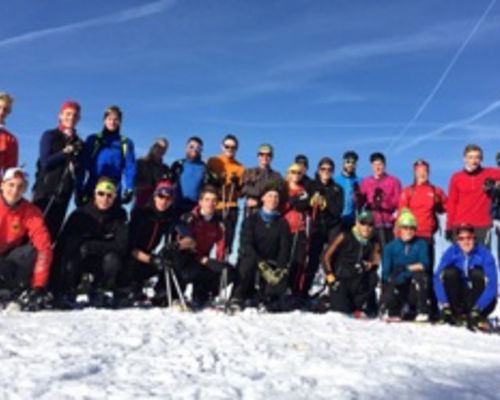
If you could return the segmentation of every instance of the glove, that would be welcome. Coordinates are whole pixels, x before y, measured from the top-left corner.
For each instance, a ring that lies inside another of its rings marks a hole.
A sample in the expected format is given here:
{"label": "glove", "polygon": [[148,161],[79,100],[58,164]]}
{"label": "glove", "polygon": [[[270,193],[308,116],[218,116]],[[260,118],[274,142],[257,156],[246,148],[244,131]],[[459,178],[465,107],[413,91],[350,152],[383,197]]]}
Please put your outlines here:
{"label": "glove", "polygon": [[473,330],[479,329],[482,322],[483,322],[483,318],[480,312],[480,310],[476,307],[474,307],[467,315],[467,328]]}
{"label": "glove", "polygon": [[445,306],[441,311],[441,320],[445,323],[451,325],[456,325],[456,320],[450,307],[449,306]]}
{"label": "glove", "polygon": [[310,201],[310,204],[312,208],[320,208],[318,209],[323,210],[326,208],[327,204],[326,199],[318,193],[315,193],[312,197]]}
{"label": "glove", "polygon": [[25,291],[19,296],[17,300],[20,306],[22,311],[38,311],[48,307],[52,299],[49,293],[48,294],[44,288],[33,288]]}
{"label": "glove", "polygon": [[102,246],[100,242],[98,241],[91,240],[83,243],[80,248],[80,254],[82,259],[85,259],[91,256],[93,256],[100,255],[102,251]]}
{"label": "glove", "polygon": [[150,265],[159,271],[162,271],[164,266],[163,260],[161,256],[157,254],[152,254],[150,257]]}
{"label": "glove", "polygon": [[124,193],[122,197],[122,204],[128,204],[132,201],[133,195],[133,191],[129,189],[127,189]]}
{"label": "glove", "polygon": [[270,286],[275,286],[282,282],[286,277],[288,273],[287,268],[279,268],[273,269],[266,261],[262,261],[258,263],[258,267],[262,277]]}
{"label": "glove", "polygon": [[331,286],[335,283],[336,279],[335,275],[331,272],[330,272],[326,274],[325,279],[327,285],[330,286]]}
{"label": "glove", "polygon": [[445,232],[445,239],[451,242],[453,241],[453,230],[451,229],[447,229]]}

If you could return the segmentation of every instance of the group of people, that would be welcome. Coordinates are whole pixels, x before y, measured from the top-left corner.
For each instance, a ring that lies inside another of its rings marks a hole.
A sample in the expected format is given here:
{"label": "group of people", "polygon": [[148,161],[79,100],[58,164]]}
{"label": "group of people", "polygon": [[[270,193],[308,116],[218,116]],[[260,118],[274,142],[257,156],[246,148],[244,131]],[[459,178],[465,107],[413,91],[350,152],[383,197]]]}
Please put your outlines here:
{"label": "group of people", "polygon": [[[18,144],[15,136],[4,127],[14,101],[8,93],[0,93],[0,168],[2,172],[0,208],[0,300],[5,304],[14,300],[27,309],[52,308],[71,309],[79,306],[78,293],[85,292],[92,307],[124,307],[148,301],[158,307],[182,298],[188,284],[192,284],[191,306],[200,308],[212,303],[230,285],[233,291],[224,306],[233,311],[262,305],[269,310],[308,308],[337,311],[361,317],[383,315],[391,320],[440,318],[449,323],[483,324],[497,303],[497,265],[490,250],[493,222],[500,219],[500,158],[497,154],[498,168],[482,167],[483,153],[479,146],[469,144],[464,150],[464,168],[452,176],[447,194],[429,181],[430,164],[422,159],[413,164],[414,182],[403,189],[400,180],[386,171],[386,157],[378,151],[369,157],[373,174],[363,179],[356,175],[358,156],[355,151],[345,151],[337,175],[333,158],[321,157],[313,177],[308,177],[309,161],[305,155],[297,155],[283,176],[271,167],[275,149],[267,143],[257,149],[257,167],[245,168],[236,158],[240,142],[231,133],[222,138],[220,155],[203,160],[203,139],[194,136],[187,140],[185,157],[168,166],[162,161],[170,145],[166,138],[156,139],[145,157],[136,160],[133,141],[121,132],[122,112],[118,106],[109,106],[104,113],[102,130],[83,140],[76,131],[82,109],[76,101],[65,101],[60,108],[57,127],[42,133],[31,202],[23,197],[28,189],[28,177],[18,165]],[[435,263],[434,234],[439,230],[439,215],[447,213],[445,233],[451,245]],[[311,294],[319,266],[323,264],[324,288]],[[238,259],[235,266],[228,261],[234,247],[238,247]],[[238,246],[234,246],[238,221],[242,220]],[[146,298],[145,285],[154,283],[153,295]],[[77,207],[67,216],[71,198]],[[131,203],[130,219],[123,206]],[[169,277],[174,278],[175,288],[172,294]]]}

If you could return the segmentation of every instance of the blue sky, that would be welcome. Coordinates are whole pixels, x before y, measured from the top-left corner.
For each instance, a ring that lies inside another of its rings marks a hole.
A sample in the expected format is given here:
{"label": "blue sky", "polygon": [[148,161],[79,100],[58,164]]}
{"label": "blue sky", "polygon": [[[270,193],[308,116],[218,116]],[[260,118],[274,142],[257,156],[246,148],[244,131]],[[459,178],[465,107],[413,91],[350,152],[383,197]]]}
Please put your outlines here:
{"label": "blue sky", "polygon": [[155,136],[165,136],[171,141],[168,162],[182,156],[186,137],[195,134],[205,139],[205,157],[218,153],[222,135],[231,131],[241,137],[240,159],[247,165],[255,165],[257,144],[270,141],[276,147],[275,167],[283,172],[296,153],[307,153],[313,165],[325,154],[339,161],[344,150],[355,149],[361,156],[360,175],[369,173],[368,155],[375,150],[387,152],[389,170],[408,184],[411,179],[411,163],[421,156],[432,162],[432,180],[445,187],[452,172],[461,167],[462,148],[471,141],[485,147],[487,164],[492,164],[499,147],[500,103],[500,4],[490,0],[407,1],[289,0],[223,1],[55,0],[48,2],[20,0],[3,4],[0,31],[0,89],[12,92],[17,102],[7,125],[21,138],[21,159],[33,173],[41,132],[56,125],[60,102],[69,98],[80,101],[84,109],[79,131],[83,138],[101,128],[104,107],[118,103],[124,112],[123,132],[135,141],[138,155],[144,154]]}

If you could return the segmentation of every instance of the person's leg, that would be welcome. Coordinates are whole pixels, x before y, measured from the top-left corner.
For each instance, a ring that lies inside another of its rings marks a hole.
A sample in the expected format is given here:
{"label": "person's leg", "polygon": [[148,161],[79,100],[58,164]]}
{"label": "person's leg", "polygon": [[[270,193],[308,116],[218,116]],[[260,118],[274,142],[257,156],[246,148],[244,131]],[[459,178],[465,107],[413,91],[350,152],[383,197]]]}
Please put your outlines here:
{"label": "person's leg", "polygon": [[306,297],[312,286],[314,278],[318,270],[324,246],[328,238],[324,235],[319,232],[313,233],[310,241],[309,252],[309,259],[305,271],[302,289],[302,294]]}
{"label": "person's leg", "polygon": [[36,250],[29,244],[17,247],[8,253],[8,254],[0,259],[0,288],[7,290],[9,298],[16,298],[21,292],[30,287],[36,255]]}
{"label": "person's leg", "polygon": [[253,257],[248,257],[248,256],[240,259],[237,267],[238,275],[236,284],[232,296],[233,299],[238,302],[243,302],[251,297],[255,290],[255,283],[257,271],[257,260]]}
{"label": "person's leg", "polygon": [[486,287],[486,278],[482,269],[478,268],[472,268],[469,273],[469,277],[471,284],[466,290],[466,312],[470,311],[475,305],[477,301],[480,297],[484,291]]}
{"label": "person's leg", "polygon": [[412,275],[410,291],[409,296],[409,304],[416,309],[417,314],[429,314],[428,299],[428,276],[427,272],[413,272]]}
{"label": "person's leg", "polygon": [[336,281],[331,287],[330,290],[330,309],[333,311],[349,314],[354,311],[354,306],[350,294],[350,286],[352,283],[350,279],[346,279]]}
{"label": "person's leg", "polygon": [[388,312],[388,317],[401,317],[402,309],[403,306],[408,300],[410,281],[403,283],[397,285],[391,282],[385,284],[383,290],[380,301],[382,309]]}
{"label": "person's leg", "polygon": [[225,243],[227,250],[228,257],[232,252],[234,239],[238,218],[239,213],[239,209],[234,207],[229,209],[226,218],[224,222],[225,232]]}
{"label": "person's leg", "polygon": [[376,315],[377,309],[375,290],[380,280],[376,271],[370,271],[364,273],[354,282],[352,286],[354,305],[355,310],[364,311],[368,315]]}
{"label": "person's leg", "polygon": [[466,299],[465,286],[461,275],[459,270],[453,267],[448,267],[442,272],[441,277],[443,284],[448,300],[450,306],[452,311],[455,316],[459,316],[463,314],[466,310]]}
{"label": "person's leg", "polygon": [[289,285],[291,289],[293,295],[298,296],[302,296],[304,293],[303,288],[305,281],[305,275],[307,252],[307,238],[305,232],[298,232],[296,239],[294,236],[293,240],[296,240],[295,249],[294,248],[293,256],[294,256],[290,263],[289,276]]}

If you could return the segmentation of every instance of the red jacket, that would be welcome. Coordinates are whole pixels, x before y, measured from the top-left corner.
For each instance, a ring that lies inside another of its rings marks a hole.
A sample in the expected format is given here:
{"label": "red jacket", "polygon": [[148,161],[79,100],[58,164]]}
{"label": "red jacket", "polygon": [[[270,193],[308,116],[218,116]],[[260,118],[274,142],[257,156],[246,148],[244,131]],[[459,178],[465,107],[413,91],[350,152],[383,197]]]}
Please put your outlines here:
{"label": "red jacket", "polygon": [[309,196],[303,187],[294,190],[288,187],[288,200],[281,206],[281,212],[286,221],[287,221],[290,228],[290,232],[293,234],[298,232],[302,232],[306,230],[306,222],[309,209],[309,203],[310,201]]}
{"label": "red jacket", "polygon": [[437,213],[445,213],[447,200],[445,193],[442,189],[429,183],[426,183],[418,185],[414,184],[405,188],[401,194],[399,202],[399,207],[398,216],[403,208],[408,208],[415,216],[417,220],[417,236],[425,238],[431,238],[438,228]]}
{"label": "red jacket", "polygon": [[184,222],[189,230],[191,236],[196,241],[196,252],[198,260],[200,260],[205,257],[209,257],[213,247],[216,246],[216,257],[218,261],[224,261],[225,257],[225,253],[224,226],[218,217],[214,215],[211,220],[208,221],[200,214],[199,207],[197,207],[184,218]]}
{"label": "red jacket", "polygon": [[14,167],[18,165],[18,144],[17,140],[14,135],[13,135],[4,128],[0,127],[0,170],[5,170],[8,168]]}
{"label": "red jacket", "polygon": [[500,169],[494,168],[481,168],[471,173],[464,170],[454,174],[450,180],[448,196],[448,207],[447,229],[452,229],[461,224],[470,224],[478,228],[488,228],[492,226],[492,220],[491,209],[492,203],[491,198],[485,192],[483,187],[484,183],[487,179],[500,180]]}
{"label": "red jacket", "polygon": [[0,195],[0,255],[4,255],[16,247],[25,243],[26,239],[30,241],[36,250],[37,254],[33,271],[32,284],[32,288],[45,287],[48,279],[53,255],[50,236],[44,222],[43,216],[37,207],[23,198],[18,204],[12,207],[7,205]]}

